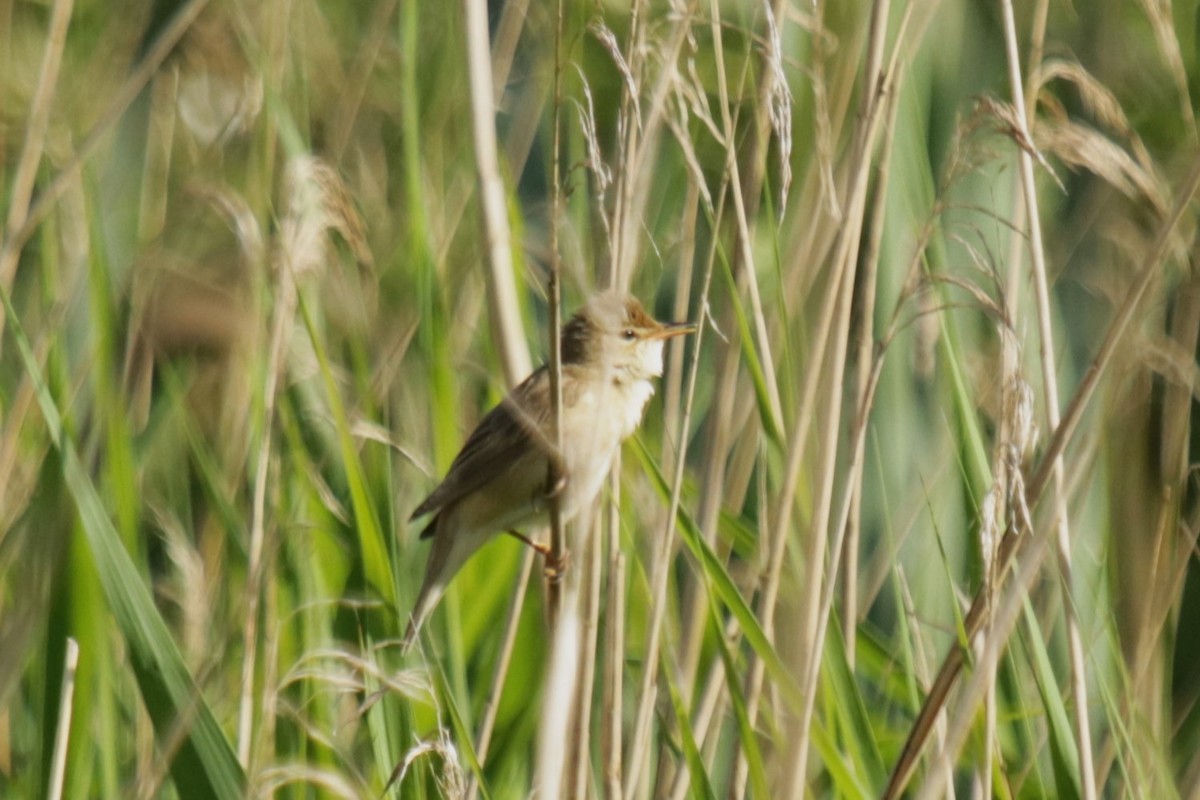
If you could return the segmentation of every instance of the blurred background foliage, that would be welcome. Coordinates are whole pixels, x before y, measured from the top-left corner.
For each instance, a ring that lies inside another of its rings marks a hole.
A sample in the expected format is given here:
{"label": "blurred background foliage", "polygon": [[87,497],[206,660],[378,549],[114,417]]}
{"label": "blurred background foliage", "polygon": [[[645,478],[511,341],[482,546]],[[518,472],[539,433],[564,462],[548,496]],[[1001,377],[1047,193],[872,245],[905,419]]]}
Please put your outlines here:
{"label": "blurred background foliage", "polygon": [[[536,789],[547,647],[539,569],[534,568],[508,671],[497,671],[508,622],[532,562],[517,541],[496,541],[464,568],[412,658],[396,647],[428,552],[407,516],[444,472],[471,427],[506,391],[498,314],[517,319],[535,365],[548,350],[547,284],[556,232],[568,314],[598,287],[628,286],[658,318],[703,320],[702,334],[670,351],[664,382],[574,558],[601,632],[575,712],[566,796],[880,796],[910,740],[929,738],[908,787],[938,796],[1200,797],[1200,587],[1194,429],[1200,289],[1194,270],[1198,3],[1193,0],[1018,1],[1011,35],[1001,0],[487,2],[498,151],[518,303],[498,309],[474,143],[465,1],[0,0],[0,286],[7,308],[0,346],[0,797],[58,796],[77,797],[527,796]],[[1049,351],[1060,413],[1081,409],[1057,453],[1042,369]],[[1029,233],[1018,155],[1033,159],[1040,238]],[[947,697],[929,691],[940,668],[965,653],[966,669]],[[1029,132],[1012,99],[1010,43],[1028,100]],[[1060,453],[1063,481],[1023,498]],[[1106,341],[1133,286],[1142,286],[1130,323]],[[1035,291],[1039,273],[1050,287],[1043,329]],[[672,479],[682,453],[679,513],[671,516]],[[1063,518],[1071,557],[1050,554]],[[925,699],[949,724],[922,728]],[[554,214],[556,120],[562,203]],[[78,671],[67,676],[68,639],[79,643]]]}

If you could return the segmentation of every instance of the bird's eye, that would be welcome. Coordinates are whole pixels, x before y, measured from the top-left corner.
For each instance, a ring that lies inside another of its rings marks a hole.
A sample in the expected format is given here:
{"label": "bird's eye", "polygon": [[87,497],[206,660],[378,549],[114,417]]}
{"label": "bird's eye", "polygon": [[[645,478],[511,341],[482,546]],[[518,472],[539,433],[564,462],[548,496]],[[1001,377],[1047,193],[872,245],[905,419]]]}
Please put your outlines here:
{"label": "bird's eye", "polygon": [[636,336],[634,329],[628,328],[622,331],[621,336],[624,340],[628,341],[632,341]]}

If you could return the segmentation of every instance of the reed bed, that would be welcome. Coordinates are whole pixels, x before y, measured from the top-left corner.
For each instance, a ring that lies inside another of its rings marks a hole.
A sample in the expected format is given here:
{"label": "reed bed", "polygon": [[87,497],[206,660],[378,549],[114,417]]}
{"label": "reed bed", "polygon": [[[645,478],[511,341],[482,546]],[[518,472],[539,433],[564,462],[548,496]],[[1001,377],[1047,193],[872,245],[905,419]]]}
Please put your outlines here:
{"label": "reed bed", "polygon": [[[1193,2],[665,0],[334,4],[307,0],[0,0],[0,797],[626,797],[1200,797],[1199,497],[1194,468],[1200,287],[1194,268],[1200,159],[1191,81],[1198,73]],[[612,286],[635,293],[658,318],[696,321],[697,333],[672,344],[657,395],[594,510],[553,527],[553,547],[571,552],[566,580],[548,584],[533,552],[501,536],[466,566],[408,656],[398,646],[428,553],[408,515],[445,471],[473,424],[537,363],[558,364],[553,332],[591,293]]]}

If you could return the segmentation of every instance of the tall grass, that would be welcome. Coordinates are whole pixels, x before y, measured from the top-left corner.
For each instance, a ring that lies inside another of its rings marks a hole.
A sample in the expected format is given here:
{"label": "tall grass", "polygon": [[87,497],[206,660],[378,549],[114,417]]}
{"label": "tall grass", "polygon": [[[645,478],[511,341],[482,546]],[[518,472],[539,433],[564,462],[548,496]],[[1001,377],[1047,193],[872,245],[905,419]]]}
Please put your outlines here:
{"label": "tall grass", "polygon": [[[1200,797],[1200,742],[1194,410],[1200,295],[1193,267],[1200,154],[1193,104],[1195,2],[792,3],[776,0],[488,3],[0,0],[0,300],[0,797],[944,797]],[[552,332],[593,290],[627,288],[660,318],[698,321],[697,334],[671,346],[661,388],[597,507],[564,526],[567,580],[549,585],[536,555],[502,536],[466,565],[408,657],[398,647],[428,552],[408,514],[447,468],[469,429],[534,364],[552,360]]]}

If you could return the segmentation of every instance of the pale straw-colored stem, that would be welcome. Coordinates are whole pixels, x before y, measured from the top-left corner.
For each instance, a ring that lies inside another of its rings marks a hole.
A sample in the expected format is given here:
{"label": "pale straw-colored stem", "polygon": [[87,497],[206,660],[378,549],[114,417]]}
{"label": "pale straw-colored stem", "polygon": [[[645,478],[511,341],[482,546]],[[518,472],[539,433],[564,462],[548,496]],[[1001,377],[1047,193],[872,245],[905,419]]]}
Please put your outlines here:
{"label": "pale straw-colored stem", "polygon": [[[488,37],[486,0],[464,0],[469,82],[472,113],[472,125],[481,211],[485,236],[489,275],[488,294],[492,326],[497,335],[507,387],[514,387],[531,372],[531,360],[521,325],[511,250],[511,238],[502,179],[499,168],[495,128],[495,108],[499,98],[497,87],[502,85],[512,59],[504,60],[494,75],[492,49]],[[496,716],[507,675],[527,586],[532,572],[533,556],[530,549],[523,556],[509,610],[499,656],[494,669],[491,693],[482,714],[476,742],[476,753],[481,763],[486,760]],[[467,789],[467,797],[474,797],[479,788],[472,776]],[[557,326],[551,326],[551,339],[557,343]]]}
{"label": "pale straw-colored stem", "polygon": [[493,100],[498,105],[502,100],[518,42],[524,25],[530,0],[512,0],[504,4],[491,50],[491,58],[493,82]]}
{"label": "pale straw-colored stem", "polygon": [[276,397],[279,378],[283,371],[287,340],[295,319],[297,292],[294,275],[286,259],[279,271],[279,281],[263,391],[263,414],[255,469],[245,602],[247,623],[243,632],[243,655],[239,704],[237,750],[239,762],[244,768],[249,768],[253,727],[253,711],[258,694],[254,689],[254,676],[257,657],[259,605],[263,590],[263,557],[265,536],[266,498]]}
{"label": "pale straw-colored stem", "polygon": [[548,798],[568,797],[570,793],[563,791],[567,778],[566,761],[569,752],[570,728],[576,692],[580,650],[580,623],[578,582],[570,580],[570,575],[578,573],[578,568],[569,571],[561,596],[559,612],[552,628],[548,666],[544,686],[537,741],[533,795]]}
{"label": "pale straw-colored stem", "polygon": [[726,148],[725,170],[729,177],[729,187],[732,197],[737,228],[736,240],[748,291],[753,319],[755,339],[762,364],[772,428],[783,432],[781,405],[771,346],[762,305],[751,244],[751,232],[735,146],[736,137],[729,106],[730,102],[724,55],[719,0],[710,0],[710,20],[717,77],[720,114]]}
{"label": "pale straw-colored stem", "polygon": [[[42,159],[54,95],[60,69],[67,32],[73,9],[73,0],[54,0],[43,57],[29,112],[25,134],[13,179],[9,205],[4,246],[0,250],[0,289],[8,293],[12,286],[22,242],[14,241],[15,235],[27,222],[38,167]],[[0,332],[4,324],[4,309],[0,307]]]}
{"label": "pale straw-colored stem", "polygon": [[[843,548],[842,631],[848,666],[852,672],[855,668],[858,615],[858,579],[864,454],[870,397],[871,371],[875,345],[874,320],[880,249],[885,221],[896,116],[898,107],[896,91],[889,91],[886,97],[886,127],[878,165],[873,207],[866,233],[867,241],[862,260],[864,271],[860,278],[862,307],[858,314],[861,322],[857,343],[854,408],[857,414],[854,433],[858,440],[854,457],[855,469],[850,473],[849,480],[852,492]],[[898,75],[890,78],[893,86],[899,83]]]}
{"label": "pale straw-colored stem", "polygon": [[[795,720],[785,777],[784,791],[788,797],[799,797],[803,791],[806,775],[811,726],[828,614],[822,612],[823,581],[835,582],[836,570],[826,575],[825,556],[834,488],[841,426],[837,423],[842,405],[845,356],[849,346],[850,309],[853,292],[853,268],[856,263],[865,209],[866,192],[870,169],[870,154],[880,119],[879,91],[883,88],[881,84],[889,4],[883,0],[876,0],[872,9],[860,118],[851,155],[845,218],[833,262],[834,276],[830,288],[837,296],[829,358],[828,394],[824,405],[830,418],[824,429],[816,501],[805,563],[804,590],[800,608],[800,639],[806,652],[801,685],[803,704],[799,719]],[[834,548],[835,558],[841,554]]]}
{"label": "pale straw-colored stem", "polygon": [[[577,568],[567,574],[564,581],[546,580],[547,611],[550,630],[550,659],[545,681],[536,761],[535,792],[544,797],[560,797],[563,781],[570,779],[565,770],[576,691],[580,651],[579,584]],[[556,455],[562,452],[562,432],[560,424],[563,403],[561,380],[561,266],[559,250],[558,223],[562,210],[560,175],[564,0],[558,0],[554,48],[555,55],[551,187],[549,298],[550,318],[549,376],[552,410],[550,417],[550,434]],[[567,548],[558,492],[549,498],[550,550],[553,563],[563,563]],[[547,485],[552,486],[558,482],[560,468],[556,457],[548,460]]]}
{"label": "pale straw-colored stem", "polygon": [[[726,478],[729,444],[737,439],[732,433],[732,415],[741,360],[740,347],[735,340],[724,346],[721,368],[715,383],[717,388],[712,406],[714,410],[708,463],[699,514],[700,527],[707,544],[715,544],[717,523],[722,505],[736,508],[736,500],[729,496]],[[743,196],[747,204],[748,237],[753,237],[757,220],[757,206],[765,178],[771,130],[770,119],[770,104],[776,78],[772,60],[783,58],[783,54],[774,52],[775,37],[767,37],[772,46],[764,51],[758,63],[760,77],[750,141],[746,149]],[[705,601],[699,581],[689,584],[681,617],[685,626],[681,639],[681,685],[685,690],[694,685],[706,619]],[[744,248],[735,245],[732,254],[731,270],[741,284],[748,264],[743,261]],[[773,0],[773,16],[782,26],[785,9],[782,0]],[[746,437],[742,440],[752,445],[754,437]],[[734,234],[739,238],[744,235],[740,228]],[[773,367],[768,364],[766,368],[773,373]]]}
{"label": "pale straw-colored stem", "polygon": [[584,552],[581,568],[583,582],[581,615],[583,626],[580,647],[580,671],[574,704],[571,735],[567,768],[569,773],[566,785],[574,788],[571,797],[586,798],[592,773],[590,757],[591,698],[594,686],[599,623],[601,571],[602,563],[599,530],[600,513],[598,508],[583,546]]}
{"label": "pale straw-colored stem", "polygon": [[678,430],[679,452],[676,459],[667,517],[652,560],[651,575],[651,618],[644,655],[643,672],[635,721],[627,757],[623,796],[628,800],[634,799],[642,773],[649,761],[650,743],[650,725],[656,704],[662,628],[667,608],[667,590],[671,556],[674,551],[677,531],[676,520],[682,490],[687,444],[686,433],[690,428],[699,371],[698,366],[709,310],[708,302],[715,262],[715,250],[710,252],[699,295],[699,312],[693,350],[689,365],[684,411]]}
{"label": "pale straw-colored stem", "polygon": [[[1027,242],[1022,228],[1012,229],[1010,240],[1005,305],[1010,327],[1021,329],[1017,320],[1021,319],[1022,279]],[[1039,0],[1034,16],[1034,28],[1029,49],[1029,63],[1027,71],[1026,114],[1031,117],[1036,111],[1036,98],[1047,18],[1048,0]],[[995,485],[1006,489],[1001,494],[1001,504],[1006,505],[1005,497],[1015,478],[1002,451],[1012,439],[1011,421],[1008,414],[1001,414],[998,438],[999,445],[992,474]],[[1019,352],[1015,336],[1005,334],[1001,344],[1002,369],[1001,408],[1008,409],[1012,400],[1007,396],[1021,369]],[[991,775],[993,755],[996,745],[996,690],[994,674],[985,699],[984,762],[980,771],[983,776]],[[1014,193],[1012,219],[1018,224],[1026,215],[1024,195],[1020,190],[1021,174],[1019,170],[1014,174]],[[996,590],[993,573],[985,578],[984,590],[990,593]],[[991,781],[984,778],[984,800],[991,797]],[[994,552],[986,555],[989,564],[995,556]],[[984,623],[984,637],[990,625],[989,620]],[[989,597],[988,608],[993,606]]]}
{"label": "pale straw-colored stem", "polygon": [[[472,116],[472,130],[489,281],[488,299],[492,327],[508,384],[513,386],[531,372],[531,364],[519,313],[519,305],[512,258],[512,244],[504,186],[497,155],[491,52],[487,24],[486,0],[464,0],[467,62]],[[557,339],[557,327],[552,327],[552,338]]]}
{"label": "pale straw-colored stem", "polygon": [[[728,699],[727,686],[728,677],[725,671],[724,659],[714,659],[710,668],[692,718],[691,724],[697,743],[704,742],[706,750],[720,740],[725,719],[722,711],[724,704]],[[670,794],[671,800],[683,800],[691,786],[691,772],[685,768],[677,772]],[[726,626],[725,635],[731,650],[736,650],[741,631],[735,620],[730,619]],[[731,786],[731,797],[741,796],[736,783]],[[743,753],[739,748],[739,757]]]}
{"label": "pale straw-colored stem", "polygon": [[80,650],[77,641],[73,638],[67,638],[64,667],[59,699],[59,712],[52,755],[49,786],[47,792],[47,800],[58,800],[62,797],[73,708],[73,697]]}
{"label": "pale straw-colored stem", "polygon": [[602,748],[604,771],[605,797],[620,798],[622,790],[623,689],[625,597],[625,581],[626,563],[624,554],[618,550],[610,556],[606,602],[606,623],[605,678],[603,688],[604,720],[604,736]]}
{"label": "pale straw-colored stem", "polygon": [[[641,177],[634,166],[640,159],[644,131],[641,127],[639,106],[641,99],[631,91],[632,80],[622,83],[621,103],[618,118],[618,132],[620,152],[618,160],[622,167],[616,175],[614,216],[607,277],[609,287],[624,290],[629,286],[637,251],[636,240],[641,228],[635,195]],[[637,76],[637,56],[644,42],[644,24],[645,0],[635,0],[631,3],[629,37],[627,48],[628,68],[631,76]]]}
{"label": "pale straw-colored stem", "polygon": [[[510,599],[501,646],[493,672],[490,693],[481,714],[475,745],[475,755],[480,764],[486,763],[503,688],[511,661],[517,632],[526,594],[524,590],[530,578],[534,561],[534,549],[523,546],[521,563],[516,584],[517,588]],[[480,789],[473,773],[469,778],[466,794],[467,800],[474,800]]]}
{"label": "pale straw-colored stem", "polygon": [[[1037,314],[1040,333],[1039,340],[1048,428],[1052,433],[1060,423],[1057,375],[1047,273],[1032,156],[1027,148],[1034,146],[1026,109],[1026,101],[1020,66],[1012,0],[1001,0],[1009,75],[1019,132],[1027,146],[1017,147],[1023,197],[1026,208]],[[1057,554],[1064,597],[1063,606],[1068,642],[1076,743],[1080,760],[1081,788],[1084,800],[1093,800],[1097,797],[1088,708],[1086,674],[1082,641],[1074,602],[1068,510],[1063,490],[1063,466],[1061,454],[1053,460],[1053,497]]]}

